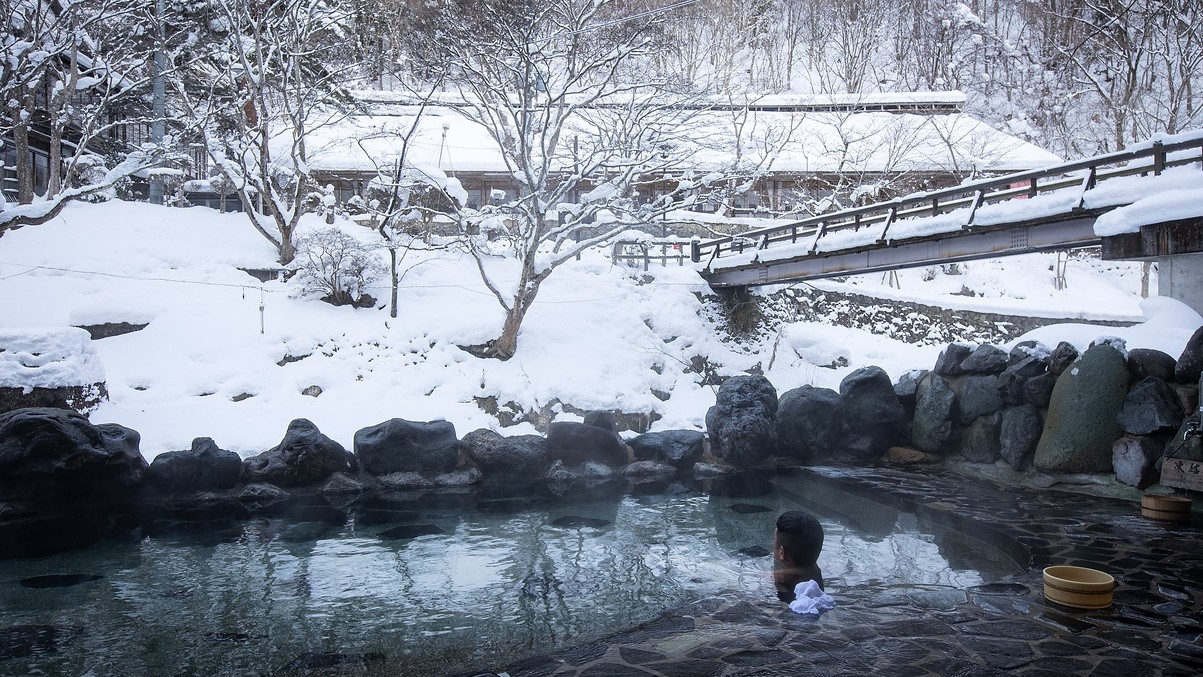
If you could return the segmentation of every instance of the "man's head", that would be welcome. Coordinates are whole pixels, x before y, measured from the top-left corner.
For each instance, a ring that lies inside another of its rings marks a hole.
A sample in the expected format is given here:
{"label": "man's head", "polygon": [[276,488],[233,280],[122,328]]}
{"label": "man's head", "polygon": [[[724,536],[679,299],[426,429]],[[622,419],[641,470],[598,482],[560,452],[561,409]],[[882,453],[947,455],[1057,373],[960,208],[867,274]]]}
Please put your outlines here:
{"label": "man's head", "polygon": [[804,510],[791,510],[781,514],[777,520],[774,544],[774,557],[778,560],[796,566],[804,567],[815,565],[823,546],[824,534],[821,524],[814,516]]}

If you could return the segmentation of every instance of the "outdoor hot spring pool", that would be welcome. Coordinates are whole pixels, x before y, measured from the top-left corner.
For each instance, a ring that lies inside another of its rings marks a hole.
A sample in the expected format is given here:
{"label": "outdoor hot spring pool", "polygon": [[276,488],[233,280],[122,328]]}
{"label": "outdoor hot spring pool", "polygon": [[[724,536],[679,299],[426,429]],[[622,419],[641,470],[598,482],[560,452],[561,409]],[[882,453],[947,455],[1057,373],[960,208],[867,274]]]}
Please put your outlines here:
{"label": "outdoor hot spring pool", "polygon": [[158,529],[138,540],[105,542],[88,549],[49,557],[0,561],[0,674],[86,675],[149,675],[302,674],[319,668],[387,674],[436,675],[493,666],[612,633],[655,617],[667,608],[712,593],[735,590],[754,598],[775,598],[768,551],[777,514],[801,506],[819,515],[827,534],[820,564],[837,602],[840,589],[871,581],[939,584],[966,587],[1019,572],[1023,567],[998,549],[877,502],[843,492],[832,481],[802,472],[771,477],[751,476],[716,481],[710,494],[673,484],[665,493],[582,502],[477,499],[384,504],[346,512],[324,509],[317,520],[263,519]]}

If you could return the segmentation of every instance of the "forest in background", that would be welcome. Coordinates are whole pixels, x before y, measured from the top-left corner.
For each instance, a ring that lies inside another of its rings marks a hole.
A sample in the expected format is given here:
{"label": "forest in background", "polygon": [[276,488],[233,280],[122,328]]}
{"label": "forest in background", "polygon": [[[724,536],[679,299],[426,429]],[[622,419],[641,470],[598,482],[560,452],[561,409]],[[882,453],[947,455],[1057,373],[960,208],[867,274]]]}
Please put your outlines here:
{"label": "forest in background", "polygon": [[[632,0],[620,3],[621,11],[657,21],[653,68],[689,87],[722,95],[742,97],[784,93],[834,94],[960,90],[967,95],[966,112],[1069,159],[1113,151],[1160,133],[1175,133],[1203,125],[1203,4],[1193,0],[977,0],[969,3],[940,0]],[[425,61],[445,30],[431,25],[430,15],[453,7],[447,15],[487,30],[486,17],[508,16],[520,23],[528,4],[521,0],[494,0],[484,3],[455,0],[378,0],[356,10],[360,76],[366,86],[388,89],[413,85],[411,65]]]}

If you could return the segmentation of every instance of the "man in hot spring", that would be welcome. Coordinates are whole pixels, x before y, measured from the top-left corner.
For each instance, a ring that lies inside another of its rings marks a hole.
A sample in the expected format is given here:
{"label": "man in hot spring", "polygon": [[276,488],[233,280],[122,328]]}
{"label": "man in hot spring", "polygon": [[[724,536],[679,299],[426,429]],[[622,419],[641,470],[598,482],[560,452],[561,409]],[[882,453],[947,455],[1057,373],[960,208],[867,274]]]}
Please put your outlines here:
{"label": "man in hot spring", "polygon": [[814,516],[804,510],[790,510],[781,514],[776,523],[773,546],[773,556],[775,561],[774,580],[779,599],[786,602],[794,602],[797,584],[813,580],[821,591],[824,585],[821,571],[817,561],[823,546],[824,534],[822,526]]}

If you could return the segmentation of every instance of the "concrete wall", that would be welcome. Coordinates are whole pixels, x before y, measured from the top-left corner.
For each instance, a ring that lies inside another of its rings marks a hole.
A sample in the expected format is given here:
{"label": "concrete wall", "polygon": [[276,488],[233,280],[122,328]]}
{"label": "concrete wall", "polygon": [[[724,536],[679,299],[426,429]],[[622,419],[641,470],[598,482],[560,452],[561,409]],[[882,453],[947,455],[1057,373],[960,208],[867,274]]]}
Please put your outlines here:
{"label": "concrete wall", "polygon": [[1169,297],[1183,302],[1201,315],[1203,315],[1203,253],[1193,253],[1158,257],[1158,295]]}

